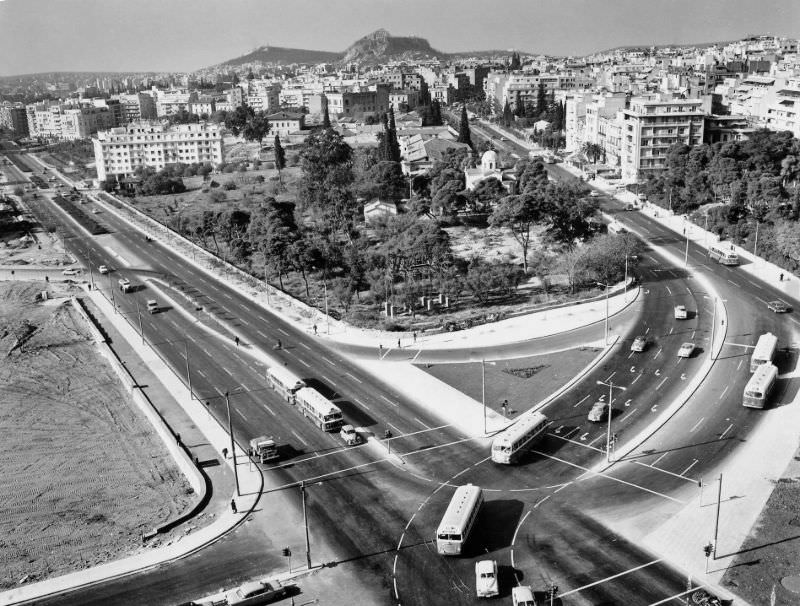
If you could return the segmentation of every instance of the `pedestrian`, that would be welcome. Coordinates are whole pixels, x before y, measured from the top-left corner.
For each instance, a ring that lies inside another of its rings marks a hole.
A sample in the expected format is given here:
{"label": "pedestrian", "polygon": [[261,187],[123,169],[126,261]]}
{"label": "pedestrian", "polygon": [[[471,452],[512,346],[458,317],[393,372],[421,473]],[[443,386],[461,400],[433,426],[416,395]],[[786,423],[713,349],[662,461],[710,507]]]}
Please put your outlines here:
{"label": "pedestrian", "polygon": [[235,344],[238,348],[239,344],[239,337],[237,336],[235,336]]}
{"label": "pedestrian", "polygon": [[314,324],[313,327],[314,334],[317,335],[318,333],[318,329],[316,324]]}
{"label": "pedestrian", "polygon": [[236,503],[234,499],[231,499],[231,508],[233,513],[236,514],[238,513]]}
{"label": "pedestrian", "polygon": [[379,358],[382,357],[382,353],[383,347],[382,349],[382,344],[379,344]]}
{"label": "pedestrian", "polygon": [[779,281],[783,282],[784,274],[782,273],[780,273],[779,277]]}
{"label": "pedestrian", "polygon": [[417,333],[415,332],[413,332],[413,342],[416,343],[417,337]]}
{"label": "pedestrian", "polygon": [[402,340],[398,339],[397,344],[398,349],[401,348],[401,341]]}
{"label": "pedestrian", "polygon": [[223,448],[222,450],[223,458],[226,459],[227,459],[228,454],[228,450],[227,448]]}

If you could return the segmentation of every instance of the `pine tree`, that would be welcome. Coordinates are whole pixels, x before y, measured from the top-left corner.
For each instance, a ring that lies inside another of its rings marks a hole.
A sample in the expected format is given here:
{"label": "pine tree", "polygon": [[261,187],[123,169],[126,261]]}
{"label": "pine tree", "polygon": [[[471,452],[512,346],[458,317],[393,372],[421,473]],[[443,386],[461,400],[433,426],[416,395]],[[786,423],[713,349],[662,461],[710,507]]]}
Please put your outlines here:
{"label": "pine tree", "polygon": [[460,143],[465,143],[471,147],[472,147],[471,135],[470,130],[467,113],[466,105],[462,105],[461,118],[459,128],[459,133],[457,141]]}
{"label": "pine tree", "polygon": [[285,151],[282,147],[279,137],[276,133],[274,141],[274,149],[275,167],[278,171],[279,181],[279,185],[283,186],[282,185],[282,171],[285,167],[286,163],[285,156]]}
{"label": "pine tree", "polygon": [[323,121],[322,122],[323,128],[330,128],[331,126],[328,105],[328,101],[327,97],[323,92],[321,101],[322,105],[323,116],[322,117]]}

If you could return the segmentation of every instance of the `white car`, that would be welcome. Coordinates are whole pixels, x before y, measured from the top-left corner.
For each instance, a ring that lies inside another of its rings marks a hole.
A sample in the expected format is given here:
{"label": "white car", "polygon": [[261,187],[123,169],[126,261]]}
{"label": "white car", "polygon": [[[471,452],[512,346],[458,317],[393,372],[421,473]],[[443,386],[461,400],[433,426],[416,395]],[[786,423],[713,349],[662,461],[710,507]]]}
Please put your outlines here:
{"label": "white car", "polygon": [[98,268],[99,273],[104,275],[109,273],[109,268],[105,265],[100,265]]}
{"label": "white car", "polygon": [[519,586],[512,588],[511,594],[513,606],[537,606],[537,605],[531,586]]}
{"label": "white car", "polygon": [[595,198],[600,197],[600,193],[595,190],[592,190],[589,194],[589,196]]}
{"label": "white car", "polygon": [[287,592],[287,587],[281,585],[280,581],[275,580],[268,582],[251,582],[243,584],[239,587],[226,593],[225,598],[228,606],[254,606],[268,603],[273,601],[277,598],[286,596]]}
{"label": "white car", "polygon": [[498,582],[498,569],[496,561],[492,560],[482,560],[475,563],[476,585],[476,589],[477,597],[495,597],[499,595]]}
{"label": "white car", "polygon": [[148,300],[146,304],[147,309],[151,315],[155,313],[159,310],[159,306],[157,301],[155,300]]}
{"label": "white car", "polygon": [[686,307],[683,305],[677,305],[674,309],[674,319],[687,319],[688,315]]}
{"label": "white car", "polygon": [[647,344],[647,337],[640,335],[635,338],[631,346],[631,351],[636,352],[642,352],[646,350]]}
{"label": "white car", "polygon": [[346,424],[341,427],[340,436],[347,445],[358,445],[361,441],[361,436],[358,434],[353,426],[349,424]]}
{"label": "white car", "polygon": [[76,276],[80,274],[81,273],[79,269],[78,269],[73,268],[63,269],[62,274],[65,276]]}
{"label": "white car", "polygon": [[692,342],[684,342],[681,346],[678,352],[678,357],[687,358],[691,357],[693,353],[696,345]]}
{"label": "white car", "polygon": [[603,401],[596,401],[593,405],[587,417],[589,421],[594,422],[600,422],[604,421],[607,417],[609,407],[607,403]]}

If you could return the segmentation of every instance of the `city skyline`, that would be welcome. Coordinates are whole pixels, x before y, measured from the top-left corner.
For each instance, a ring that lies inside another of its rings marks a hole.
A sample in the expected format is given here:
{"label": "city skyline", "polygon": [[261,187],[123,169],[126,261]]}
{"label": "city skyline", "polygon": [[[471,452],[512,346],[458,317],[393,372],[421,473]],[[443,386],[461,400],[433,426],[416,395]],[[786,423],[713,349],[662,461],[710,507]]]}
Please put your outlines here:
{"label": "city skyline", "polygon": [[590,0],[561,1],[555,0],[509,0],[490,13],[482,2],[442,0],[434,3],[411,0],[402,3],[379,0],[351,0],[330,5],[312,0],[300,0],[289,5],[255,0],[234,0],[223,4],[190,0],[138,0],[132,3],[119,0],[1,0],[0,11],[0,76],[57,71],[192,71],[233,59],[263,45],[339,52],[376,29],[383,28],[396,36],[419,36],[427,39],[433,48],[445,52],[515,49],[524,52],[579,56],[619,46],[687,45],[736,39],[759,33],[795,37],[799,36],[786,25],[800,23],[800,5],[790,0],[773,0],[757,4],[747,0],[716,0],[700,3],[683,0],[661,3],[624,0],[601,4]]}

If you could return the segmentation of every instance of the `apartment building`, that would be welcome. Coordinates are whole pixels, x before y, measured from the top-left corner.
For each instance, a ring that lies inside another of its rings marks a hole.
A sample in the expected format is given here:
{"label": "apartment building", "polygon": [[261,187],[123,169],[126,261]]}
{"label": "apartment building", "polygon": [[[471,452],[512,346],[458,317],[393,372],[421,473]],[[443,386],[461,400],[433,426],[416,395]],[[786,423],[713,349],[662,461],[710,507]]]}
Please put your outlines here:
{"label": "apartment building", "polygon": [[790,131],[795,138],[800,138],[800,77],[781,82],[764,98],[764,107],[763,122],[767,129],[778,131]]}
{"label": "apartment building", "polygon": [[305,115],[300,113],[280,112],[266,116],[269,122],[270,128],[269,132],[267,136],[272,138],[276,135],[284,136],[301,131],[305,126]]}
{"label": "apartment building", "polygon": [[156,100],[157,117],[167,117],[178,113],[182,111],[189,111],[191,103],[197,102],[198,96],[197,91],[175,90],[162,91],[157,89],[152,89]]}
{"label": "apartment building", "polygon": [[419,95],[419,91],[409,89],[407,90],[394,90],[389,93],[389,102],[391,106],[396,113],[403,112],[407,112],[415,108],[420,104]]}
{"label": "apartment building", "polygon": [[157,115],[156,105],[153,96],[140,92],[132,94],[120,94],[117,97],[122,107],[123,117],[123,123],[133,122],[134,121],[155,119]]}
{"label": "apartment building", "polygon": [[[330,117],[339,116],[361,118],[367,115],[377,116],[388,111],[390,103],[388,85],[377,85],[374,90],[364,89],[359,87],[354,90],[337,92],[333,91],[325,93],[328,100],[328,110]],[[316,106],[313,103],[309,108],[312,114]]]}
{"label": "apartment building", "polygon": [[28,122],[26,110],[24,105],[20,103],[3,102],[0,106],[0,127],[6,128],[12,131],[15,137],[27,137],[29,133],[28,126]]}
{"label": "apartment building", "polygon": [[668,149],[672,144],[681,143],[693,146],[701,144],[703,140],[704,117],[710,109],[708,101],[696,99],[669,99],[640,97],[631,99],[629,108],[621,110],[621,153],[622,179],[635,180],[644,173],[665,169]]}
{"label": "apartment building", "polygon": [[217,164],[222,163],[222,137],[219,125],[203,122],[192,124],[169,125],[152,121],[139,121],[123,126],[99,132],[92,139],[96,164],[98,179],[107,180],[109,176],[129,176],[140,166],[147,166],[157,170],[163,169],[167,164],[180,163],[208,163]]}

